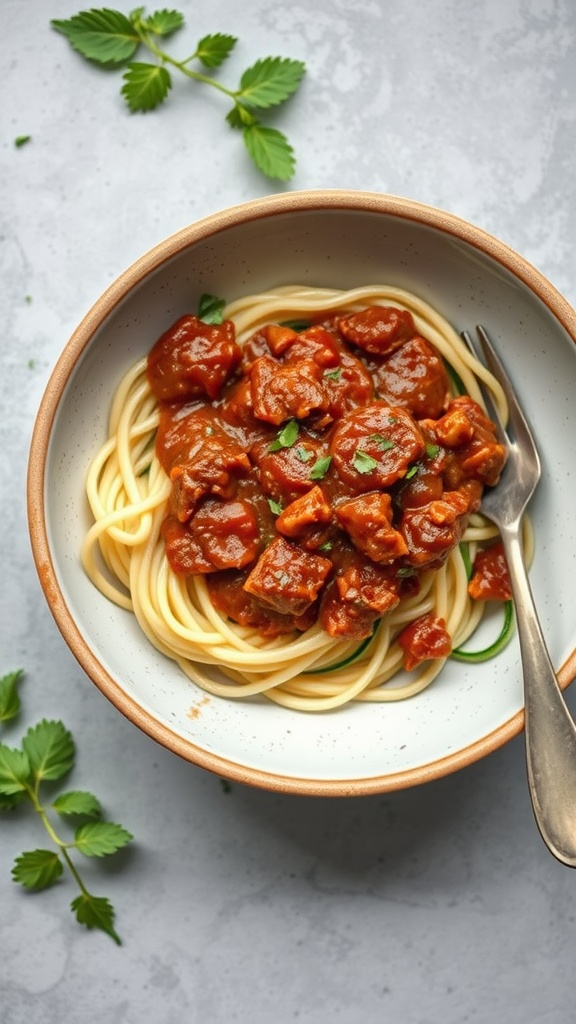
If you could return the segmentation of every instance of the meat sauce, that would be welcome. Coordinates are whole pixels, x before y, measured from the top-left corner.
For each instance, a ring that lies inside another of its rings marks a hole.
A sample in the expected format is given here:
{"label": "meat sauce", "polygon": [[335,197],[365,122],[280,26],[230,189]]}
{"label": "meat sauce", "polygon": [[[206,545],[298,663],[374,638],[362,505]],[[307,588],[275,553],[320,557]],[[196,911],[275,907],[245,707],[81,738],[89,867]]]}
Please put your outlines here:
{"label": "meat sauce", "polygon": [[[441,567],[461,538],[470,514],[479,508],[483,487],[496,485],[506,456],[492,423],[470,396],[451,397],[447,369],[430,343],[418,335],[411,313],[393,307],[371,306],[359,312],[333,317],[299,330],[273,323],[257,331],[240,349],[231,320],[209,325],[191,314],[182,317],[158,339],[148,358],[148,380],[161,408],[156,452],[173,485],[168,511],[162,530],[169,564],[180,575],[204,574],[213,605],[233,620],[270,637],[305,629],[316,622],[333,638],[361,640],[371,634],[375,621],[409,594],[418,593],[420,574]],[[400,635],[407,667],[450,653],[450,639],[441,620],[425,615]],[[487,565],[490,579],[503,579],[497,562]]]}

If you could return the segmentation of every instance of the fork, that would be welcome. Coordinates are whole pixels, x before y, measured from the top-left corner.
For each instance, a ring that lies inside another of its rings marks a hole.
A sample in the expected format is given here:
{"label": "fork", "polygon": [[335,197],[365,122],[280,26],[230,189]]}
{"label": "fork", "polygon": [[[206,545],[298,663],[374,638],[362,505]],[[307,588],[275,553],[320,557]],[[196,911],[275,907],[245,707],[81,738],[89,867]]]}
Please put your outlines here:
{"label": "fork", "polygon": [[[484,491],[481,510],[499,529],[505,552],[516,613],[524,686],[526,756],[528,780],[534,814],[541,836],[551,852],[563,864],[576,868],[576,727],[566,704],[547,650],[539,622],[523,557],[521,538],[521,519],[540,479],[541,467],[536,444],[507,374],[484,328],[478,325],[477,333],[485,364],[502,386],[509,406],[509,423],[504,426],[487,394],[486,402],[508,456],[498,486]],[[465,330],[461,336],[475,356],[479,355],[469,334]]]}

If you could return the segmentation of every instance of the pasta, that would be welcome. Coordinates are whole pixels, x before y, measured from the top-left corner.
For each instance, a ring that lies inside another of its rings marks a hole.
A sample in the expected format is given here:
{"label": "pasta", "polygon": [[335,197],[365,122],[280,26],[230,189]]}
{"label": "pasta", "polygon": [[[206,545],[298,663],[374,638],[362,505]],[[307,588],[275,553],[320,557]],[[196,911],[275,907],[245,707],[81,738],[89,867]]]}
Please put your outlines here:
{"label": "pasta", "polygon": [[[100,592],[123,609],[133,612],[150,643],[165,656],[174,660],[189,679],[214,696],[237,699],[261,695],[280,705],[297,710],[324,711],[339,707],[350,701],[385,702],[407,699],[427,687],[442,669],[446,656],[427,660],[411,673],[403,672],[403,650],[397,638],[406,625],[429,613],[443,620],[454,647],[460,647],[474,632],[483,616],[484,602],[470,600],[467,569],[457,544],[439,569],[421,572],[418,592],[408,593],[379,621],[372,637],[363,640],[334,638],[315,621],[302,632],[264,636],[255,626],[237,624],[214,605],[204,573],[184,576],[173,571],[168,560],[162,530],[173,486],[159,459],[156,442],[160,416],[158,402],[150,387],[146,358],[141,360],[121,379],[110,409],[108,439],[96,454],[87,474],[86,492],[94,520],[84,539],[81,555],[86,573]],[[377,284],[347,291],[291,285],[237,299],[226,306],[223,315],[234,323],[239,347],[264,326],[298,319],[315,321],[366,309],[373,305],[394,307],[411,313],[417,332],[435,348],[472,400],[483,406],[479,380],[490,389],[497,410],[506,416],[506,401],[498,383],[484,366],[477,362],[450,324],[433,307],[408,291]],[[470,515],[462,540],[468,544],[472,561],[477,548],[497,537],[497,531],[477,510]]]}

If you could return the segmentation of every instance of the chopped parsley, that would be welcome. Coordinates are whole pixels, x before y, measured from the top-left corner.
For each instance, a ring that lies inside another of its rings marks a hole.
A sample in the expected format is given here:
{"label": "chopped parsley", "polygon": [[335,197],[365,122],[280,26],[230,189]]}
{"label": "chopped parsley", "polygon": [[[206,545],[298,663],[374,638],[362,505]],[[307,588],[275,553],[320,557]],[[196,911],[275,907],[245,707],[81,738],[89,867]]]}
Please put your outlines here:
{"label": "chopped parsley", "polygon": [[293,419],[286,423],[286,424],[278,433],[275,440],[271,443],[268,450],[272,452],[291,447],[295,442],[299,435],[299,425],[297,421]]}
{"label": "chopped parsley", "polygon": [[330,466],[333,457],[329,455],[328,456],[320,457],[315,463],[310,472],[309,478],[312,480],[319,480],[324,478]]}
{"label": "chopped parsley", "polygon": [[372,441],[377,444],[382,451],[391,449],[395,447],[396,443],[392,440],[379,433],[374,433],[376,434],[369,435],[368,440]]}
{"label": "chopped parsley", "polygon": [[367,474],[373,471],[378,465],[378,461],[368,454],[360,449],[357,449],[354,454],[352,461],[353,466],[360,474]]}

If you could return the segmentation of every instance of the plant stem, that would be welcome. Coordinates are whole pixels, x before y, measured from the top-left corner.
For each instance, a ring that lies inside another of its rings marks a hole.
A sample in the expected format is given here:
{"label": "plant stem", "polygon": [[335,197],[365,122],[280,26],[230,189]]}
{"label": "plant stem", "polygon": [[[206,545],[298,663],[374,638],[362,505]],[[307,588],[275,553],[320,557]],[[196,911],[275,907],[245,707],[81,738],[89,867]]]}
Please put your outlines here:
{"label": "plant stem", "polygon": [[90,895],[83,882],[68,852],[70,846],[74,847],[75,843],[69,844],[65,843],[57,834],[48,816],[46,809],[40,802],[38,792],[39,783],[37,782],[36,788],[28,790],[32,804],[50,838],[56,847],[66,863],[80,890],[84,896],[89,897]]}

